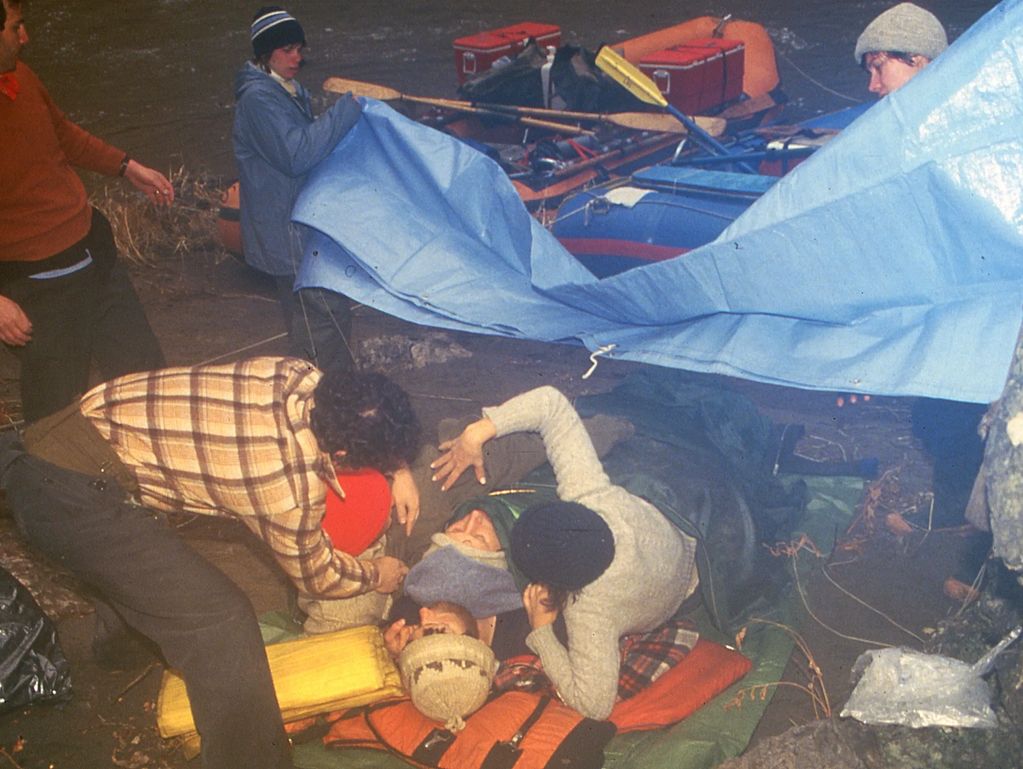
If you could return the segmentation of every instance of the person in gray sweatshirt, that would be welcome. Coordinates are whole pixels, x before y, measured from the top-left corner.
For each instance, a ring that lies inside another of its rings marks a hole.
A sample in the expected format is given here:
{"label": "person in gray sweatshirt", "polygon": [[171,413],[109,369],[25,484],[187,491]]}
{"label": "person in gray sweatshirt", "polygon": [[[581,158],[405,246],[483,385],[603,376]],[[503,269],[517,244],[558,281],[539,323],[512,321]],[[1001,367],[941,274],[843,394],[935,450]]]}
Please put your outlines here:
{"label": "person in gray sweatshirt", "polygon": [[[499,406],[483,409],[483,418],[469,425],[457,438],[441,444],[442,454],[433,464],[435,480],[447,489],[471,466],[481,484],[485,482],[483,447],[491,438],[529,430],[539,433],[556,476],[558,501],[535,505],[523,512],[511,531],[511,559],[531,581],[522,595],[532,629],[526,643],[540,658],[545,671],[566,704],[588,717],[606,720],[616,702],[620,659],[619,640],[625,634],[647,632],[666,622],[698,585],[694,540],[676,529],[653,505],[610,482],[576,411],[561,392],[547,385],[517,396]],[[564,617],[568,640],[567,648],[553,633],[553,623],[560,613]]]}

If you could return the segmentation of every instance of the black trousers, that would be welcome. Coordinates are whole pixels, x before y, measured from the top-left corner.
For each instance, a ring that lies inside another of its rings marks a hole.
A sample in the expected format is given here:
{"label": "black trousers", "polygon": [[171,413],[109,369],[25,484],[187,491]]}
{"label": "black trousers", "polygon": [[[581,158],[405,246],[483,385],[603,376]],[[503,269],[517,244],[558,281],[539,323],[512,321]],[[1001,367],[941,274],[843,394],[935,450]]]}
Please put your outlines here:
{"label": "black trousers", "polygon": [[288,333],[288,355],[311,361],[323,372],[349,370],[355,367],[351,333],[352,327],[351,309],[353,305],[352,300],[342,294],[320,288],[306,288],[294,292],[294,276],[276,276],[275,280],[279,302],[283,312]]}
{"label": "black trousers", "polygon": [[65,276],[41,280],[25,276],[5,282],[0,293],[19,304],[33,325],[32,339],[26,346],[8,346],[21,363],[20,386],[24,419],[31,422],[58,411],[88,390],[92,362],[96,364],[103,381],[133,372],[163,368],[164,362],[162,352],[125,268],[117,260],[113,236],[109,223],[98,211],[94,211],[92,229],[83,240],[55,258],[66,256],[71,263],[91,256],[93,264]]}
{"label": "black trousers", "polygon": [[292,766],[288,741],[284,732],[257,620],[247,596],[226,576],[179,538],[159,513],[133,503],[112,478],[91,476],[66,470],[20,451],[20,445],[9,435],[0,447],[0,485],[19,528],[30,542],[83,580],[109,605],[104,618],[115,612],[125,623],[157,643],[167,663],[183,674],[196,725],[202,739],[203,766],[209,769],[280,769]]}

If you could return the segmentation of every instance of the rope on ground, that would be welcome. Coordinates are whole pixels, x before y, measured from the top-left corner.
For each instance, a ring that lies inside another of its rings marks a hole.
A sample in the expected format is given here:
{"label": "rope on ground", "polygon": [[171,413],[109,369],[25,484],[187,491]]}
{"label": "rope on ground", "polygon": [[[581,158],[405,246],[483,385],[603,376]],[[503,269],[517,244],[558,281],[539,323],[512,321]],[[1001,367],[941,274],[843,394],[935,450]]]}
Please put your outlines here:
{"label": "rope on ground", "polygon": [[840,584],[832,577],[827,567],[823,567],[822,572],[826,579],[840,591],[853,600],[881,617],[898,629],[911,636],[922,644],[926,641],[920,636],[902,625],[885,613],[867,603]]}
{"label": "rope on ground", "polygon": [[478,403],[477,399],[455,396],[447,396],[429,393],[409,391],[409,395],[414,398],[432,399],[446,401],[472,403]]}
{"label": "rope on ground", "polygon": [[617,346],[614,342],[606,345],[602,345],[592,352],[589,358],[591,364],[589,368],[581,377],[584,380],[588,379],[595,371],[599,362],[597,357],[609,355]]}
{"label": "rope on ground", "polygon": [[[798,559],[800,551],[805,550],[820,561],[824,556],[819,549],[807,535],[803,534],[797,540],[787,543],[781,543],[768,549],[773,556],[785,556],[789,558],[794,578],[794,582],[804,608],[809,616],[822,627],[832,633],[844,639],[881,647],[890,647],[894,645],[873,640],[845,634],[832,627],[819,618],[810,607],[808,599],[800,577]],[[870,608],[893,623],[897,624],[881,612],[868,606]],[[855,599],[865,606],[868,604],[859,599]],[[856,597],[843,590],[852,597]]]}
{"label": "rope on ground", "polygon": [[281,339],[286,337],[288,333],[284,332],[264,339],[208,359],[193,365],[207,365],[218,361],[264,345]]}
{"label": "rope on ground", "polygon": [[979,596],[980,590],[986,573],[989,560],[992,557],[993,551],[989,549],[987,554],[972,582],[969,590],[963,600],[961,601],[958,609],[953,616],[956,618],[960,617],[965,610],[975,600],[975,596]]}
{"label": "rope on ground", "polygon": [[844,639],[878,647],[887,648],[893,647],[895,645],[855,636],[845,634],[832,627],[819,618],[810,607],[806,593],[800,579],[796,556],[791,561],[795,582],[802,604],[810,617],[822,627],[835,635]]}

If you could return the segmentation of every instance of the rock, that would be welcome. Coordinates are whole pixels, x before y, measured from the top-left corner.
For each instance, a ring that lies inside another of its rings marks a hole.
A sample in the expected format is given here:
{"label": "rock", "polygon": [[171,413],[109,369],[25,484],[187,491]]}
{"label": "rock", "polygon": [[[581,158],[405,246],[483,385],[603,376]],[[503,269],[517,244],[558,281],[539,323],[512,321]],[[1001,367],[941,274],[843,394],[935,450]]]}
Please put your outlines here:
{"label": "rock", "polygon": [[371,369],[389,370],[404,369],[421,369],[428,365],[446,363],[453,360],[472,357],[472,353],[445,334],[431,331],[418,340],[402,335],[391,335],[374,337],[361,341],[358,350],[358,359],[363,367]]}

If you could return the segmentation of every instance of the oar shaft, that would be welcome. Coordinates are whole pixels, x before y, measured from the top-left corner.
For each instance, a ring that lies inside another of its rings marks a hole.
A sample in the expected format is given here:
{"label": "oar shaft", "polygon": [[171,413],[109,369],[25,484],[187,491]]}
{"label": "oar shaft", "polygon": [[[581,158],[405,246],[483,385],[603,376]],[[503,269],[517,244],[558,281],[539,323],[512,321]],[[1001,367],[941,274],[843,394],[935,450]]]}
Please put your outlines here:
{"label": "oar shaft", "polygon": [[570,133],[578,135],[593,135],[594,131],[569,124],[520,115],[491,108],[473,105],[472,103],[438,98],[411,96],[403,93],[401,98],[407,101],[445,108],[473,114],[511,118],[526,125],[545,128],[565,133]]}
{"label": "oar shaft", "polygon": [[[477,102],[473,102],[474,106],[512,114],[524,114],[549,119],[562,119],[590,123],[604,123],[629,129],[661,133],[686,133],[686,128],[671,116],[663,113],[643,112],[596,113],[551,109],[525,106]],[[719,133],[724,130],[724,122],[715,119],[697,118],[697,123],[701,120],[713,121],[712,129]]]}
{"label": "oar shaft", "polygon": [[[559,119],[580,122],[603,122],[634,130],[679,133],[685,132],[683,126],[663,113],[652,113],[634,112],[603,114],[522,106],[421,97],[415,97],[385,86],[331,76],[324,81],[323,88],[329,92],[342,93],[350,91],[356,95],[388,101],[398,99],[429,104],[459,111],[468,112],[478,108],[517,116],[521,115],[552,121],[550,125],[535,123],[531,124],[565,132],[586,133],[585,129],[575,130],[561,123],[553,124]],[[720,121],[721,127],[711,126],[710,130],[720,133],[723,128],[724,121]]]}
{"label": "oar shaft", "polygon": [[692,118],[686,115],[669,103],[666,109],[686,126],[692,136],[709,151],[713,154],[723,157],[731,157],[735,159],[737,167],[748,173],[757,173],[756,169],[746,163],[699,126]]}
{"label": "oar shaft", "polygon": [[669,103],[666,109],[687,128],[691,134],[706,146],[717,154],[724,155],[730,154],[728,149],[698,125],[696,121]]}

